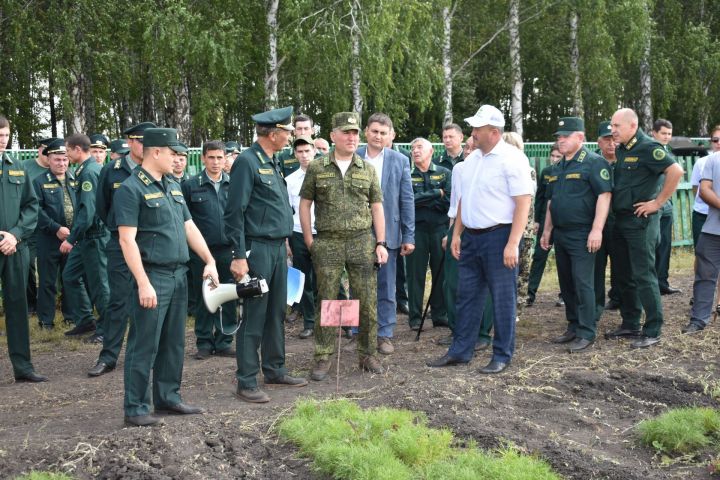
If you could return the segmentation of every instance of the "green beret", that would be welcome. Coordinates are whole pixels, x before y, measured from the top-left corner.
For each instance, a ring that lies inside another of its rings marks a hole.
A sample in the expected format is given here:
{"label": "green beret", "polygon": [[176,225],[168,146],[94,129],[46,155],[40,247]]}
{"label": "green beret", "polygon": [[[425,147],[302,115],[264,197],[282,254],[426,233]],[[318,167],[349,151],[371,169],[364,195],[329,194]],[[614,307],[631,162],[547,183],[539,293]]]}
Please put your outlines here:
{"label": "green beret", "polygon": [[562,117],[558,122],[558,130],[553,134],[556,136],[561,135],[565,136],[575,132],[584,132],[584,122],[582,118],[576,117]]}
{"label": "green beret", "polygon": [[355,112],[340,112],[333,115],[332,120],[332,129],[338,129],[343,131],[354,130],[361,130],[361,122],[359,114]]}
{"label": "green beret", "polygon": [[112,153],[116,153],[124,155],[130,152],[128,145],[126,141],[122,139],[118,139],[111,141],[109,147]]}
{"label": "green beret", "polygon": [[308,144],[314,147],[314,142],[311,136],[307,135],[303,135],[305,136],[300,136],[295,139],[292,144],[293,148],[297,147],[298,145],[307,144]]}
{"label": "green beret", "polygon": [[48,137],[40,140],[38,144],[38,147],[46,147],[52,142],[56,140],[63,140],[63,146],[64,144],[64,140],[60,138],[56,137]]}
{"label": "green beret", "polygon": [[50,154],[57,153],[66,153],[66,148],[64,139],[55,138],[46,145],[42,152],[42,154],[46,156]]}
{"label": "green beret", "polygon": [[226,154],[233,153],[240,153],[240,151],[241,147],[239,143],[235,141],[227,141],[229,142],[225,142],[225,152]]}
{"label": "green beret", "polygon": [[110,142],[106,136],[102,134],[94,134],[89,136],[91,145],[90,144],[91,148],[98,148],[107,149]]}
{"label": "green beret", "polygon": [[603,137],[610,136],[612,135],[611,126],[611,122],[609,121],[605,121],[601,122],[598,128],[598,137]]}
{"label": "green beret", "polygon": [[123,135],[130,139],[143,139],[144,131],[150,128],[158,128],[155,124],[151,122],[142,122],[142,123],[132,126],[127,129],[123,131]]}
{"label": "green beret", "polygon": [[187,148],[177,140],[177,130],[170,128],[149,128],[144,130],[143,145],[145,147],[168,147],[178,153],[182,153],[187,151]]}
{"label": "green beret", "polygon": [[262,126],[280,128],[289,131],[293,131],[294,129],[292,122],[293,107],[291,106],[272,110],[257,114],[256,114],[251,117],[254,122]]}

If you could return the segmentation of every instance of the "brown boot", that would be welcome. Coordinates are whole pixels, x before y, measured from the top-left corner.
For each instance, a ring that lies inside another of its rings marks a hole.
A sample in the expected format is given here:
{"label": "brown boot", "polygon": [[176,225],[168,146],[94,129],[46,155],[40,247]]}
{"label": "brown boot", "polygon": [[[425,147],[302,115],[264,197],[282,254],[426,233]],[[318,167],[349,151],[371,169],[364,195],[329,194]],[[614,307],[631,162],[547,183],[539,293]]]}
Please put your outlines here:
{"label": "brown boot", "polygon": [[384,355],[388,355],[394,353],[394,347],[388,337],[377,337],[377,348],[378,352]]}
{"label": "brown boot", "polygon": [[367,356],[361,358],[359,364],[360,369],[372,373],[377,374],[381,374],[385,373],[385,371],[379,360],[374,356]]}
{"label": "brown boot", "polygon": [[312,370],[310,378],[315,381],[321,381],[327,378],[329,370],[331,365],[329,359],[321,359],[316,361],[316,363]]}

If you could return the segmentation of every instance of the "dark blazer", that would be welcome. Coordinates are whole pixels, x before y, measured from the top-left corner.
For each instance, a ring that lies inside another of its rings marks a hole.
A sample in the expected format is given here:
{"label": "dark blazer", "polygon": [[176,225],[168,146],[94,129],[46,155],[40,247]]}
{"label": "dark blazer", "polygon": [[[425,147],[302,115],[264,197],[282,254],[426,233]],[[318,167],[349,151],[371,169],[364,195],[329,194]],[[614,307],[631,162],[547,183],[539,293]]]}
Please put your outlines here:
{"label": "dark blazer", "polygon": [[[56,239],[56,234],[60,227],[67,226],[67,221],[65,217],[64,202],[64,197],[67,192],[63,188],[55,176],[49,171],[36,177],[32,184],[39,202],[39,212],[37,229],[41,234],[50,236]],[[69,169],[66,174],[66,180],[70,194],[70,199],[74,209],[76,207],[75,188],[75,177]]]}

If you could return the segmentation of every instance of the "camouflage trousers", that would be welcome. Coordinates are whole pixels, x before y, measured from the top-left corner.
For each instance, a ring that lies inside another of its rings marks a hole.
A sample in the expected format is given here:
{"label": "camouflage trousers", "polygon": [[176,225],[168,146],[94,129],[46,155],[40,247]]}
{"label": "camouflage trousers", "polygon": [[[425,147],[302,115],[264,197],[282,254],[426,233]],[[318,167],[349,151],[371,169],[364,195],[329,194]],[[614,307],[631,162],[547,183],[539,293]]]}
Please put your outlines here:
{"label": "camouflage trousers", "polygon": [[519,268],[517,280],[517,316],[520,317],[522,315],[528,295],[528,282],[533,252],[533,236],[523,236],[523,237],[520,243],[519,260]]}
{"label": "camouflage trousers", "polygon": [[[316,311],[321,313],[321,300],[336,300],[343,269],[347,270],[352,297],[360,302],[360,318],[358,340],[358,353],[360,358],[375,355],[377,350],[377,273],[374,268],[375,256],[375,242],[370,231],[342,235],[319,233],[311,247],[311,255],[317,283]],[[321,327],[321,321],[316,321],[314,326],[315,360],[326,359],[334,353],[337,336],[337,329],[333,327]]]}

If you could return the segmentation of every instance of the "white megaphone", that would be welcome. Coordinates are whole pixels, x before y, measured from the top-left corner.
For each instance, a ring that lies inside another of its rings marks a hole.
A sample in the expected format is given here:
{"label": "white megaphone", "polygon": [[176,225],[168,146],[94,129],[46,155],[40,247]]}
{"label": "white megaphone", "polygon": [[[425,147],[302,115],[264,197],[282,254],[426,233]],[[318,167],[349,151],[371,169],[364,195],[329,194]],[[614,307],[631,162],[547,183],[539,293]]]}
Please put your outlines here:
{"label": "white megaphone", "polygon": [[269,291],[267,283],[265,279],[260,277],[251,277],[247,274],[241,281],[235,284],[222,284],[215,286],[211,278],[207,278],[203,283],[202,290],[203,299],[207,310],[211,313],[215,313],[222,304],[226,302],[248,297],[256,297],[261,296]]}

